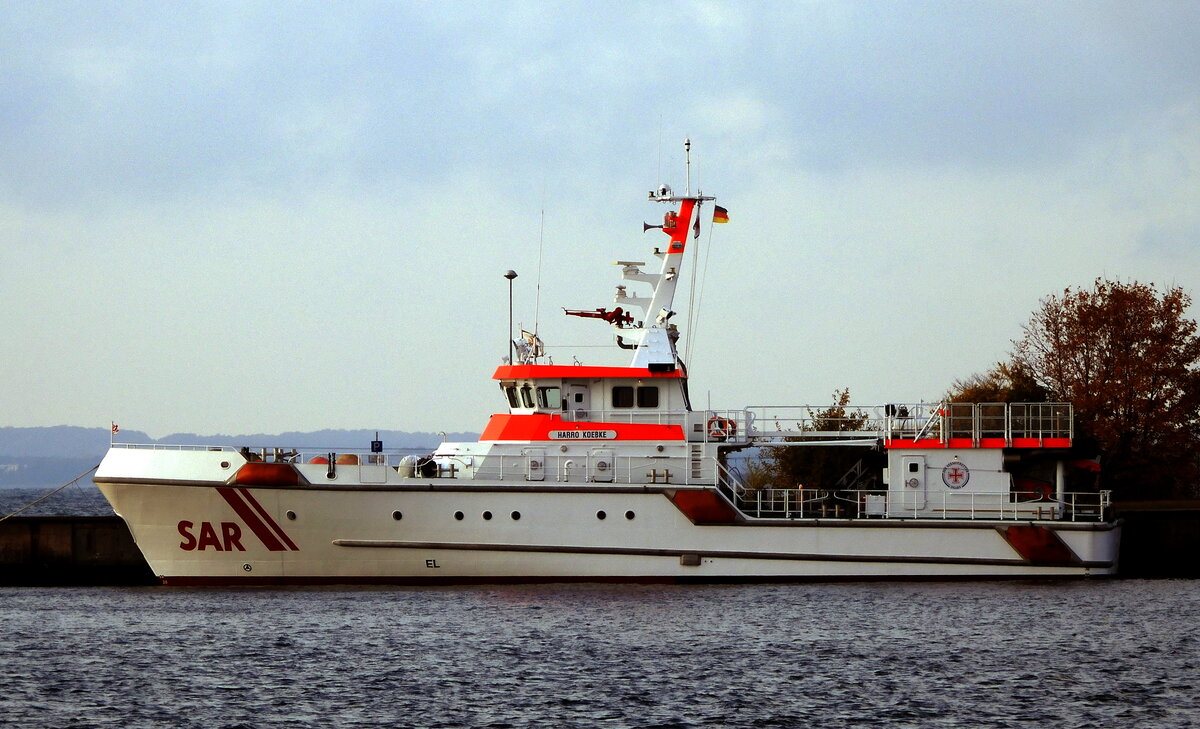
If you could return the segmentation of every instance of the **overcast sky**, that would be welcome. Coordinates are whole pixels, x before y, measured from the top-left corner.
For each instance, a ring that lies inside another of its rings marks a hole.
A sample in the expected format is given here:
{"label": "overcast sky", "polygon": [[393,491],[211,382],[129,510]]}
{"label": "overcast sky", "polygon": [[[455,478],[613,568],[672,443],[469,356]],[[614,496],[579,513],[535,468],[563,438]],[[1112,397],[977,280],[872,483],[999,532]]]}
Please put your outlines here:
{"label": "overcast sky", "polygon": [[605,324],[563,317],[560,309],[610,306],[618,259],[646,260],[663,236],[640,225],[662,217],[645,192],[660,182],[684,187],[682,140],[692,138],[693,182],[730,211],[731,222],[701,236],[702,316],[679,325],[692,340],[693,399],[719,407],[829,402],[833,389],[847,387],[861,404],[937,399],[952,382],[1004,359],[1041,297],[1105,277],[1182,287],[1196,297],[1200,274],[1200,2],[861,2],[142,3],[126,2],[5,2],[0,12],[0,426],[76,425],[204,434],[352,428],[477,431],[504,403],[490,376],[506,350],[508,268],[515,269],[515,318],[540,332],[557,362],[621,363]]}

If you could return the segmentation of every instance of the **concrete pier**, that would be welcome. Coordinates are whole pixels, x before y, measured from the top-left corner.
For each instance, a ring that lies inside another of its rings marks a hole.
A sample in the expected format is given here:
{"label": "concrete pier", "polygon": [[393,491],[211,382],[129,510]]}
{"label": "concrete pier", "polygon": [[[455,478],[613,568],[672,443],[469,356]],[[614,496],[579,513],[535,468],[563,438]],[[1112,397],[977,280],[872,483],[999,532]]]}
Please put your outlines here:
{"label": "concrete pier", "polygon": [[1125,502],[1114,504],[1114,514],[1124,520],[1119,567],[1120,576],[1153,578],[1168,577],[1200,578],[1200,501],[1195,500]]}
{"label": "concrete pier", "polygon": [[0,585],[44,586],[49,585],[149,585],[158,583],[139,551],[123,521],[117,516],[34,516],[10,518],[0,523]]}

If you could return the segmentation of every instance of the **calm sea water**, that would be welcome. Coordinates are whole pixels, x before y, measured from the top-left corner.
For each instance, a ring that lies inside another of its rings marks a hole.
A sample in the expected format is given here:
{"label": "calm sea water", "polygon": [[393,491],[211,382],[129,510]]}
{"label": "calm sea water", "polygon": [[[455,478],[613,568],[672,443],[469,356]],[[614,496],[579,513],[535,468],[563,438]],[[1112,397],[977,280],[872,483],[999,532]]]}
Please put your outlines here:
{"label": "calm sea water", "polygon": [[1054,583],[904,583],[713,586],[559,586],[331,589],[0,588],[0,726],[43,727],[975,727],[1186,727],[1200,724],[1200,581],[1126,581]]}
{"label": "calm sea water", "polygon": [[0,488],[0,517],[3,517],[36,501],[37,503],[20,512],[20,516],[83,516],[112,515],[113,511],[99,490],[91,482],[81,483],[66,487],[62,491],[53,492],[58,486],[48,486],[44,488]]}
{"label": "calm sea water", "polygon": [[[319,589],[0,588],[0,727],[824,727],[1200,727],[1200,580],[1058,582],[1054,583],[900,583],[714,586],[559,586]],[[26,514],[111,514],[91,485],[64,490]],[[0,516],[46,492],[0,490]]]}

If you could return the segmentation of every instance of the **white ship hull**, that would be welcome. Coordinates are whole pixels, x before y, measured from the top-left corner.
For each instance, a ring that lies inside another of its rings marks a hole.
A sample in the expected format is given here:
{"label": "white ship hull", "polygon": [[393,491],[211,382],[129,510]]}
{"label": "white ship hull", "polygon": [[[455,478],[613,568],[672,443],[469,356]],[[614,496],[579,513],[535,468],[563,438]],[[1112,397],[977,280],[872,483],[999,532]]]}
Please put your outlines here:
{"label": "white ship hull", "polygon": [[1070,550],[1068,559],[1024,554],[1006,536],[1005,529],[1035,522],[1006,520],[928,520],[843,518],[763,519],[727,524],[697,524],[670,498],[685,489],[653,485],[471,483],[447,485],[433,481],[398,484],[339,483],[331,487],[250,487],[194,480],[197,475],[222,471],[217,464],[230,453],[113,449],[96,476],[101,489],[127,524],[154,573],[168,584],[445,583],[569,581],[700,581],[840,579],[1083,577],[1115,574],[1120,528],[1111,524],[1047,521],[1040,525]]}

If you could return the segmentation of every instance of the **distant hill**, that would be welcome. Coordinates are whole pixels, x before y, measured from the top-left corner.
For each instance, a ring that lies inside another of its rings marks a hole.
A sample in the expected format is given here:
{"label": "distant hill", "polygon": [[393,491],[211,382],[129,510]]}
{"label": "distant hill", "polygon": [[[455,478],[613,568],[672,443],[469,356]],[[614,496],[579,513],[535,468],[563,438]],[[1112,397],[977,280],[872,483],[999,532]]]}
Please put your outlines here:
{"label": "distant hill", "polygon": [[109,444],[109,432],[102,428],[88,428],[72,426],[56,426],[54,427],[32,427],[28,428],[8,427],[0,428],[0,460],[5,456],[33,458],[54,458],[58,457],[99,458],[107,451]]}
{"label": "distant hill", "polygon": [[[309,432],[287,432],[278,434],[206,435],[179,433],[155,439],[140,431],[122,431],[114,438],[118,443],[181,445],[222,445],[259,447],[266,446],[278,447],[367,449],[377,433],[387,448],[433,448],[444,439],[437,433],[376,430],[325,430]],[[48,427],[0,427],[0,460],[5,456],[33,458],[100,458],[108,449],[111,437],[108,429],[71,426]],[[477,433],[456,432],[446,434],[445,439],[453,441],[477,440]]]}
{"label": "distant hill", "polygon": [[[53,487],[67,482],[98,463],[110,445],[109,429],[69,426],[23,428],[0,427],[0,488],[21,487]],[[273,434],[223,435],[174,434],[155,440],[142,431],[122,431],[116,437],[117,442],[145,444],[235,446],[343,450],[367,450],[377,433],[385,448],[432,449],[443,440],[440,434],[424,432],[357,430],[329,430]],[[453,441],[474,441],[479,434],[457,432],[445,434],[445,439]]]}

